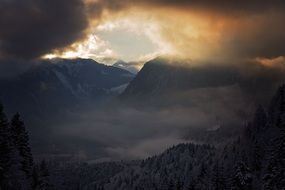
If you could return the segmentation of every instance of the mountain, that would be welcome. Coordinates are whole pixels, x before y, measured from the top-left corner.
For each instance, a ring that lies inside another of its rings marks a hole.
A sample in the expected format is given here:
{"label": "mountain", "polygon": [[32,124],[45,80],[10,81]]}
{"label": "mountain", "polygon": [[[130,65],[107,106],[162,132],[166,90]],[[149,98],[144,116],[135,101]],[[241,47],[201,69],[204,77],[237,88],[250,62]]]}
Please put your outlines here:
{"label": "mountain", "polygon": [[137,64],[133,62],[132,63],[128,63],[124,61],[120,60],[119,60],[113,64],[113,66],[118,68],[126,70],[134,74],[137,74],[138,70],[138,68],[134,67],[136,66],[133,66]]}
{"label": "mountain", "polygon": [[225,118],[225,114],[233,113],[227,118],[242,117],[242,120],[246,119],[247,115],[253,112],[254,107],[259,104],[268,104],[273,91],[285,81],[285,74],[284,69],[278,69],[264,66],[260,64],[250,63],[246,65],[240,64],[195,64],[186,60],[173,60],[165,58],[157,58],[146,63],[120,96],[120,100],[126,103],[142,106],[160,106],[164,107],[175,106],[184,106],[195,108],[204,112],[216,113],[216,117]]}
{"label": "mountain", "polygon": [[216,87],[220,86],[231,85],[235,83],[239,79],[237,73],[233,69],[214,67],[191,67],[186,65],[180,62],[171,62],[165,59],[158,58],[151,61],[147,62],[135,78],[130,84],[124,92],[122,96],[154,95],[159,95],[163,93],[168,93],[172,91],[182,90],[186,90],[198,88],[209,87]]}
{"label": "mountain", "polygon": [[[260,91],[270,87],[271,92],[285,80],[284,71],[276,72],[274,77],[270,75],[273,71],[261,65],[249,65],[247,70],[241,65],[205,64],[197,65],[184,61],[174,61],[164,58],[157,58],[146,63],[136,76],[127,87],[122,96],[127,98],[143,96],[160,96],[164,94],[171,94],[172,92],[192,90],[207,88],[211,88],[226,87],[234,85],[239,85],[243,90]],[[253,76],[252,71],[258,71],[259,76]],[[267,70],[269,74],[265,74]],[[265,82],[267,78],[269,82]],[[267,98],[271,97],[272,93]]]}
{"label": "mountain", "polygon": [[[0,100],[4,105],[6,113],[10,116],[18,111],[21,114],[25,121],[31,134],[31,142],[34,151],[38,154],[62,151],[67,149],[64,145],[69,145],[76,142],[80,143],[78,139],[69,138],[59,135],[59,131],[63,130],[62,123],[73,119],[81,113],[82,109],[93,110],[97,109],[105,103],[110,101],[116,97],[121,93],[130,81],[134,78],[134,74],[122,69],[102,64],[90,59],[75,59],[71,60],[65,59],[49,60],[40,61],[29,69],[18,76],[0,79]],[[81,149],[76,146],[70,146],[73,150]],[[87,147],[84,143],[83,147]]]}
{"label": "mountain", "polygon": [[94,102],[118,95],[119,91],[115,89],[124,86],[125,86],[133,79],[134,75],[127,71],[111,66],[104,65],[90,59],[76,59],[72,60],[64,59],[57,59],[59,60],[46,61],[42,61],[25,72],[16,77],[0,80],[0,97],[9,114],[18,111],[29,116],[33,115],[37,117],[56,112],[62,109],[68,109],[80,104],[83,102]]}
{"label": "mountain", "polygon": [[[196,64],[190,61],[184,60],[174,60],[159,57],[146,63],[136,76],[130,83],[125,90],[119,97],[120,101],[127,105],[134,106],[140,109],[150,110],[157,109],[169,112],[173,112],[173,110],[178,110],[185,114],[189,115],[190,120],[198,122],[188,123],[189,132],[185,134],[186,138],[193,139],[204,142],[215,141],[230,137],[235,136],[237,131],[241,130],[242,123],[250,119],[254,113],[256,106],[260,104],[267,107],[276,88],[285,81],[285,72],[284,68],[280,68],[268,67],[257,63],[229,64]],[[223,138],[213,135],[217,133],[224,133]],[[212,134],[206,138],[206,134]]]}

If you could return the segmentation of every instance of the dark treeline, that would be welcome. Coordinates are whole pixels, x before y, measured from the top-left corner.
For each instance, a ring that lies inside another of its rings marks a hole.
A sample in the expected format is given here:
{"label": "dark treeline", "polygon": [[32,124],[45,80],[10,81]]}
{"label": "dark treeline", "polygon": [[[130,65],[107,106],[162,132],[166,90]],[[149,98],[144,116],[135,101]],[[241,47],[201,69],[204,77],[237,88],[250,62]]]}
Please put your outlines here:
{"label": "dark treeline", "polygon": [[34,163],[34,162],[30,146],[29,145],[29,136],[26,130],[24,123],[21,119],[19,113],[16,113],[9,122],[4,111],[2,104],[0,104],[0,190],[43,190],[51,188],[48,181],[49,174],[46,165],[44,161],[38,165]]}

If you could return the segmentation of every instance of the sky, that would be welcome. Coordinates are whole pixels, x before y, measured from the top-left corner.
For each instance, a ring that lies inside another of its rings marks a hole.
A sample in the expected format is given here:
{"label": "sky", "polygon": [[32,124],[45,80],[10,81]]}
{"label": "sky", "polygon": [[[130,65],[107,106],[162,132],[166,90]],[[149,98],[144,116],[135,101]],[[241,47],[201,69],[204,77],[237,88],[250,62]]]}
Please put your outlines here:
{"label": "sky", "polygon": [[21,0],[0,0],[0,59],[9,59],[31,60],[43,58],[48,59],[57,57],[70,58],[80,57],[85,58],[91,58],[106,63],[111,63],[119,59],[129,62],[143,62],[158,56],[168,56],[191,59],[195,62],[240,62],[246,60],[253,60],[262,64],[266,64],[284,61],[285,27],[285,2],[281,0],[196,0],[119,0]]}

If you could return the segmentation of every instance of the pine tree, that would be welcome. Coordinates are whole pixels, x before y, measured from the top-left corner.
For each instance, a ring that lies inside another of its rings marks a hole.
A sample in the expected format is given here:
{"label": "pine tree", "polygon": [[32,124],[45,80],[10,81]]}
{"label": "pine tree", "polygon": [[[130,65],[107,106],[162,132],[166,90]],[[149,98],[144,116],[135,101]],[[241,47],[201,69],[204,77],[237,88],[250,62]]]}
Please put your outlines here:
{"label": "pine tree", "polygon": [[182,182],[178,179],[175,185],[175,190],[182,190],[183,186]]}
{"label": "pine tree", "polygon": [[257,172],[259,172],[261,170],[262,166],[262,157],[261,146],[260,146],[258,141],[256,140],[255,140],[253,148],[253,152],[252,165],[252,169]]}
{"label": "pine tree", "polygon": [[209,183],[207,167],[205,163],[203,161],[202,164],[201,164],[198,172],[199,172],[197,176],[197,185],[196,185],[198,189],[208,189],[208,183]]}
{"label": "pine tree", "polygon": [[267,155],[269,155],[269,157],[267,160],[267,164],[265,172],[263,179],[264,189],[277,189],[284,188],[285,186],[285,134],[284,130],[285,129],[281,130],[281,135],[272,141],[271,145],[269,148]]}
{"label": "pine tree", "polygon": [[189,173],[185,174],[185,177],[187,177],[184,181],[184,190],[195,190],[197,187],[198,183],[194,174],[193,173],[192,168],[193,170],[192,166],[193,167],[191,163],[190,166],[191,164],[191,168],[190,172],[188,171],[189,169],[188,167],[187,170]]}
{"label": "pine tree", "polygon": [[260,132],[266,128],[267,122],[267,115],[264,109],[261,105],[259,105],[255,113],[253,121],[253,128],[256,130],[254,131],[258,133]]}
{"label": "pine tree", "polygon": [[[0,105],[0,160],[0,187],[3,189],[16,190],[20,189],[23,190],[30,189],[30,183],[26,177],[26,172],[23,171],[23,154],[21,154],[21,150],[18,148],[18,144],[16,143],[16,139],[20,139],[18,135],[14,133],[13,125],[9,125],[5,114],[3,111],[3,107],[4,106]],[[31,160],[32,158],[31,154],[30,156]]]}
{"label": "pine tree", "polygon": [[169,184],[168,182],[168,186],[167,190],[175,190],[174,184],[172,180],[170,180]]}
{"label": "pine tree", "polygon": [[49,176],[50,176],[46,162],[44,160],[40,163],[39,176],[39,184],[40,190],[47,190],[51,189],[50,181],[49,180]]}
{"label": "pine tree", "polygon": [[188,184],[188,186],[186,190],[196,190],[196,186],[194,182],[190,182],[190,184]]}
{"label": "pine tree", "polygon": [[213,168],[212,177],[212,189],[215,190],[223,190],[227,189],[226,186],[226,181],[225,181],[223,168],[217,160]]}
{"label": "pine tree", "polygon": [[269,120],[271,125],[280,127],[284,127],[285,125],[285,85],[282,85],[278,90],[276,94],[273,98],[270,105],[269,110]]}
{"label": "pine tree", "polygon": [[32,177],[33,169],[33,159],[31,151],[29,144],[29,138],[28,133],[25,128],[24,122],[20,119],[20,116],[18,112],[17,114],[15,114],[11,121],[11,124],[12,138],[14,141],[14,143],[19,152],[22,159],[21,162],[22,166],[21,169],[26,173],[27,179],[30,179]]}
{"label": "pine tree", "polygon": [[285,186],[285,128],[282,128],[280,133],[281,133],[279,138],[277,140],[278,142],[276,143],[277,145],[278,156],[279,164],[279,182],[280,187],[284,188]]}
{"label": "pine tree", "polygon": [[239,161],[241,162],[238,162],[235,168],[235,173],[233,177],[232,183],[231,185],[234,190],[251,190],[252,188],[252,175],[249,168],[246,165],[243,161]]}
{"label": "pine tree", "polygon": [[12,144],[10,140],[11,135],[10,133],[9,126],[5,113],[4,113],[2,104],[0,104],[0,156],[0,188],[4,190],[9,188],[9,172],[11,165],[11,156]]}
{"label": "pine tree", "polygon": [[276,182],[275,184],[276,180],[277,168],[276,169],[275,159],[273,158],[271,158],[270,161],[267,166],[266,169],[263,179],[263,189],[266,190],[272,190],[270,189],[275,190],[275,189],[277,190],[276,186],[275,188]]}
{"label": "pine tree", "polygon": [[34,165],[33,169],[32,178],[33,183],[32,185],[32,189],[34,190],[38,190],[39,188],[39,179],[40,181],[39,177],[40,179],[39,172],[37,165]]}

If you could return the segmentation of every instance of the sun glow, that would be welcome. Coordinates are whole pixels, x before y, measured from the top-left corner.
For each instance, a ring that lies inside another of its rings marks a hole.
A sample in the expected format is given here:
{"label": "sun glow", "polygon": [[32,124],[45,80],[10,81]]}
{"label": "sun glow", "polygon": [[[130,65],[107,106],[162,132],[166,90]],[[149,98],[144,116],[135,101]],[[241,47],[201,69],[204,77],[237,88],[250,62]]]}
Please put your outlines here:
{"label": "sun glow", "polygon": [[[106,63],[112,63],[116,60],[121,59],[130,62],[137,61],[144,62],[161,55],[194,60],[218,59],[225,55],[220,53],[224,51],[220,46],[222,42],[226,21],[222,19],[218,21],[209,20],[207,16],[202,14],[198,16],[187,12],[175,12],[175,10],[169,9],[158,10],[150,14],[138,9],[131,9],[123,15],[110,15],[94,25],[90,30],[90,34],[86,40],[78,42],[72,45],[64,51],[55,51],[43,57],[49,59],[58,57],[65,58],[91,58]],[[176,15],[175,19],[172,15]]]}
{"label": "sun glow", "polygon": [[107,58],[112,59],[116,59],[117,57],[116,53],[108,46],[107,42],[104,41],[94,34],[90,34],[87,39],[82,42],[76,43],[72,45],[67,50],[63,51],[59,51],[55,50],[53,53],[43,56],[44,59],[63,58],[69,59],[76,58],[90,58],[98,60],[107,59]]}
{"label": "sun glow", "polygon": [[110,63],[120,59],[127,61],[145,61],[151,59],[160,55],[171,54],[174,50],[171,44],[165,40],[161,34],[162,32],[159,24],[153,19],[146,18],[143,16],[135,16],[131,14],[125,17],[115,19],[111,18],[91,29],[88,38],[85,40],[74,44],[62,51],[57,50],[42,57],[45,59],[62,58],[91,58],[106,63]]}

